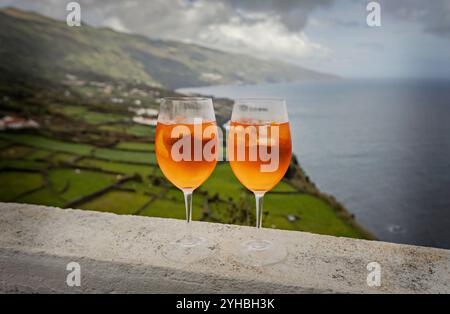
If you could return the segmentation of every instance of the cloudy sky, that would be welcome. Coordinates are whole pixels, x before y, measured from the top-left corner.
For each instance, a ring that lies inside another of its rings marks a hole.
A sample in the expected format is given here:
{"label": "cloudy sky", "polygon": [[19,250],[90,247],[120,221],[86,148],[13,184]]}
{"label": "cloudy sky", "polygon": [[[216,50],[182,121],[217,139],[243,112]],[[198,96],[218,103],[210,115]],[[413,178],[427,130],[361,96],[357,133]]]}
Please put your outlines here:
{"label": "cloudy sky", "polygon": [[[122,32],[137,33],[151,37],[191,42],[218,49],[249,54],[261,58],[279,59],[314,69],[349,77],[450,77],[450,0],[379,0],[381,7],[381,27],[369,27],[366,22],[368,0],[157,0],[80,0],[82,20],[93,26],[106,26]],[[0,6],[11,6],[34,11],[65,21],[67,12],[64,8],[69,1],[55,0],[0,0]]]}

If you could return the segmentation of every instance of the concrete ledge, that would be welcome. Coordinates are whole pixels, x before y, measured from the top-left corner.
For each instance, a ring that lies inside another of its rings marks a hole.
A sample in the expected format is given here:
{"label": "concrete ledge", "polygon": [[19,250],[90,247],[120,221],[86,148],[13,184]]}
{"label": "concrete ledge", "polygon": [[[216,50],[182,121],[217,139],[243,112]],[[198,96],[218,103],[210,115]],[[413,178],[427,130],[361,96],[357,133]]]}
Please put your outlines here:
{"label": "concrete ledge", "polygon": [[[289,253],[284,263],[263,267],[248,267],[238,264],[233,258],[234,246],[255,234],[253,228],[200,222],[193,222],[193,230],[218,242],[215,255],[195,264],[185,265],[168,262],[160,253],[162,246],[184,230],[184,222],[180,220],[126,216],[87,211],[8,203],[0,203],[0,292],[7,293],[15,292],[112,293],[323,293],[450,293],[450,251],[446,250],[317,235],[307,233],[276,230],[264,230],[265,236],[285,243]],[[67,265],[71,260],[81,264],[81,287],[70,287],[66,286]],[[369,262],[378,262],[381,266],[381,287],[369,287],[366,282],[368,273],[367,266]]]}

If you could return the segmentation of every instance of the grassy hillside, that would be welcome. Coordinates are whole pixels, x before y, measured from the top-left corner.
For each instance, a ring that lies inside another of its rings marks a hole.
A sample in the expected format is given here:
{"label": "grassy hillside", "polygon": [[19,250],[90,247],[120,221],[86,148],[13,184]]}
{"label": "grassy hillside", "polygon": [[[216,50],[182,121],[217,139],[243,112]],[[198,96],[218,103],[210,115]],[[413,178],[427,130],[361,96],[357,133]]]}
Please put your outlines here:
{"label": "grassy hillside", "polygon": [[44,17],[37,14],[9,8],[0,10],[0,79],[20,81],[25,77],[38,81],[57,82],[64,79],[64,73],[70,73],[86,79],[109,79],[142,82],[172,89],[180,87],[202,86],[213,84],[249,83],[306,80],[332,78],[332,76],[312,71],[290,64],[274,61],[264,61],[244,55],[233,54],[194,45],[171,41],[154,40],[141,36],[118,33],[108,29],[99,29],[84,25],[80,27],[69,27],[63,22]]}

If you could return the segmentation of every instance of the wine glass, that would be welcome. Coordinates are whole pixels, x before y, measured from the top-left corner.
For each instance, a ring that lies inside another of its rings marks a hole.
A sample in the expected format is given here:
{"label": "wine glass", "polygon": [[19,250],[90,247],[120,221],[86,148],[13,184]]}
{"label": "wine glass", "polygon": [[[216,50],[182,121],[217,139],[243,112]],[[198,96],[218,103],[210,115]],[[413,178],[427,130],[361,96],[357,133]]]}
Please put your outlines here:
{"label": "wine glass", "polygon": [[163,248],[163,255],[170,260],[188,263],[208,257],[212,252],[214,248],[206,239],[192,234],[190,224],[192,217],[192,199],[193,191],[203,183],[212,173],[217,163],[218,132],[215,120],[213,104],[211,98],[189,97],[169,97],[162,100],[156,128],[155,148],[157,161],[161,170],[168,180],[183,192],[186,212],[186,231],[183,237],[171,243]]}
{"label": "wine glass", "polygon": [[[260,99],[255,98],[236,100],[233,108],[228,138],[228,158],[233,172],[240,182],[248,189],[254,193],[256,200],[256,227],[261,230],[262,224],[263,202],[264,194],[271,189],[282,179],[290,164],[292,152],[291,137],[285,100],[279,99]],[[281,244],[265,239],[260,236],[243,243],[239,250],[237,257],[241,263],[256,266],[260,266],[277,263],[285,258],[287,254],[285,247]]]}

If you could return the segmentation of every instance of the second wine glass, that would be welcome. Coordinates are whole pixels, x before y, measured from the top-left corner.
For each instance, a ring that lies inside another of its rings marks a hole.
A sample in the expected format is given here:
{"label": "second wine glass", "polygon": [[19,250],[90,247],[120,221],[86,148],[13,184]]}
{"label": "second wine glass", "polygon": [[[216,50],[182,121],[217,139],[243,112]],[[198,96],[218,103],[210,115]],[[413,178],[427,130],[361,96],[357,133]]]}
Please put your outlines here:
{"label": "second wine glass", "polygon": [[[248,189],[254,193],[256,200],[256,226],[259,230],[262,226],[263,198],[265,193],[270,190],[282,179],[290,164],[292,151],[290,129],[285,101],[281,99],[240,99],[235,102],[232,113],[228,138],[228,157],[232,170],[240,182]],[[261,232],[257,238],[244,242],[240,248],[237,256],[241,263],[256,266],[260,266],[277,263],[285,258],[287,253],[283,245],[263,238]]]}

